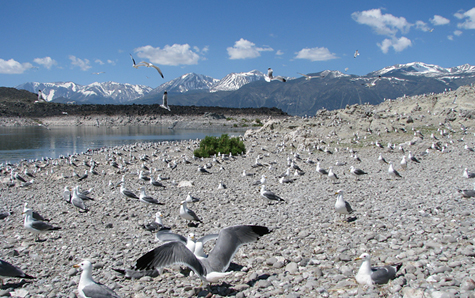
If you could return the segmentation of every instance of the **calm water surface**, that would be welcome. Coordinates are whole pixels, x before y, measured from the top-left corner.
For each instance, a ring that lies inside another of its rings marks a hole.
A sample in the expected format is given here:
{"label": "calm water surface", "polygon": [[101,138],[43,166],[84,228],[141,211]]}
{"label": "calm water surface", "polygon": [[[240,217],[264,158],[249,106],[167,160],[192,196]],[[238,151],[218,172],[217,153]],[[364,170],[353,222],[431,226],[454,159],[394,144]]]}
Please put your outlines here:
{"label": "calm water surface", "polygon": [[149,126],[105,127],[88,126],[60,127],[50,127],[48,128],[36,126],[34,127],[0,127],[0,163],[8,162],[15,163],[24,159],[40,159],[44,157],[51,158],[57,158],[62,155],[65,155],[84,152],[88,149],[117,146],[139,142],[152,142],[197,139],[201,139],[207,136],[220,136],[223,132],[232,135],[243,135],[243,131],[234,131],[230,128],[203,130],[171,130],[166,127],[156,126]]}

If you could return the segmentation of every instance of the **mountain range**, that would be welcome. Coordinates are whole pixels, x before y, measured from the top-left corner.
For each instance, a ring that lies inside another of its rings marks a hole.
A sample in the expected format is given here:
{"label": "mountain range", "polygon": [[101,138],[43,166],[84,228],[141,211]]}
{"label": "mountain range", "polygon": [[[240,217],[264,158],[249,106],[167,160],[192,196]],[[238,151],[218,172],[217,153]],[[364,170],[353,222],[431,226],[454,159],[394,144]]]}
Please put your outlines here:
{"label": "mountain range", "polygon": [[351,75],[337,71],[328,70],[309,74],[312,78],[287,78],[287,82],[274,81],[266,82],[264,74],[257,70],[241,73],[231,73],[220,80],[200,74],[189,73],[165,83],[154,89],[141,85],[121,84],[113,82],[95,83],[84,86],[71,82],[51,83],[38,83],[32,82],[19,85],[16,89],[24,89],[35,93],[42,90],[45,100],[64,103],[69,102],[95,104],[150,104],[161,103],[163,91],[169,92],[168,101],[169,105],[193,106],[213,106],[243,108],[276,107],[292,115],[314,115],[317,110],[324,108],[330,110],[342,108],[347,105],[364,103],[377,104],[388,98],[395,98],[405,95],[409,96],[426,93],[439,92],[475,82],[475,66],[467,64],[450,68],[445,68],[435,65],[418,62],[398,64],[374,71],[364,76]]}

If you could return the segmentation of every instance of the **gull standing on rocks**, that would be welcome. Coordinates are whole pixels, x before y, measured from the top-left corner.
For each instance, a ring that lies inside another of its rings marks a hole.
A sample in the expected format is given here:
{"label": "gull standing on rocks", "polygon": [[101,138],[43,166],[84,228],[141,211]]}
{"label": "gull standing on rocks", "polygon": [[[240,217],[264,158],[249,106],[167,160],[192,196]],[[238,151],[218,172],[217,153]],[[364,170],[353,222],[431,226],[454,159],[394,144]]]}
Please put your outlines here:
{"label": "gull standing on rocks", "polygon": [[29,231],[35,234],[35,241],[38,242],[40,241],[39,236],[39,234],[48,232],[49,231],[58,230],[62,228],[58,227],[55,227],[52,225],[46,222],[39,220],[33,218],[33,211],[32,209],[28,209],[24,212],[25,214],[24,223],[24,227]]}
{"label": "gull standing on rocks", "polygon": [[120,192],[127,197],[137,199],[138,199],[140,198],[131,191],[126,189],[124,183],[122,183],[120,188]]}
{"label": "gull standing on rocks", "polygon": [[144,203],[148,204],[163,205],[165,205],[164,204],[158,201],[159,200],[146,195],[145,191],[145,187],[141,187],[140,190],[139,200]]}
{"label": "gull standing on rocks", "polygon": [[197,221],[201,223],[203,223],[201,219],[199,219],[195,212],[187,208],[187,204],[186,201],[182,201],[180,204],[180,217],[186,220],[191,221]]}
{"label": "gull standing on rocks", "polygon": [[402,176],[397,172],[398,171],[394,169],[392,162],[389,163],[388,173],[390,176],[398,178],[402,178]]}
{"label": "gull standing on rocks", "polygon": [[473,178],[475,178],[475,173],[471,172],[468,171],[468,168],[465,168],[463,172],[463,177],[468,179]]}
{"label": "gull standing on rocks", "polygon": [[333,168],[331,165],[329,168],[328,174],[328,178],[334,181],[338,180],[339,179],[337,175],[333,172]]}
{"label": "gull standing on rocks", "polygon": [[78,208],[78,212],[79,210],[83,210],[85,212],[89,211],[88,210],[82,198],[79,197],[78,192],[79,186],[78,186],[73,189],[73,190],[70,203],[77,208]]}
{"label": "gull standing on rocks", "polygon": [[416,158],[416,157],[412,155],[411,151],[409,151],[408,155],[408,159],[414,162],[419,163],[421,162]]}
{"label": "gull standing on rocks", "polygon": [[327,170],[320,167],[320,162],[317,162],[316,171],[316,172],[320,174],[321,176],[328,175],[328,171]]}
{"label": "gull standing on rocks", "polygon": [[79,296],[86,298],[121,298],[116,293],[106,286],[102,284],[95,282],[92,278],[92,265],[90,261],[85,260],[78,264],[77,264],[72,267],[76,268],[80,268],[82,271],[78,287]]}
{"label": "gull standing on rocks", "polygon": [[0,279],[1,281],[0,286],[3,286],[3,282],[3,278],[11,278],[9,277],[18,278],[34,279],[36,278],[25,273],[19,268],[3,260],[0,260],[0,276],[2,279]]}
{"label": "gull standing on rocks", "polygon": [[267,190],[266,191],[265,185],[261,185],[260,194],[263,197],[271,201],[286,201],[271,191]]}
{"label": "gull standing on rocks", "polygon": [[271,232],[267,227],[261,226],[243,225],[241,226],[234,226],[222,229],[219,233],[216,244],[209,254],[207,258],[199,258],[192,252],[181,242],[175,241],[164,244],[150,251],[141,257],[136,261],[135,270],[153,269],[151,268],[159,269],[174,264],[183,264],[192,269],[203,281],[214,283],[233,272],[226,272],[233,257],[239,248],[244,244],[257,241],[260,237]]}
{"label": "gull standing on rocks", "polygon": [[406,156],[403,156],[401,161],[400,164],[401,168],[404,170],[408,169],[407,168],[407,163]]}
{"label": "gull standing on rocks", "polygon": [[147,231],[153,232],[159,230],[170,230],[170,227],[165,227],[162,220],[163,216],[160,211],[155,214],[155,221],[151,222],[152,223],[145,224],[143,225],[144,229],[149,230]]}
{"label": "gull standing on rocks", "polygon": [[191,195],[191,192],[188,192],[186,199],[185,198],[186,203],[195,203],[200,201],[200,199]]}
{"label": "gull standing on rocks", "polygon": [[335,205],[335,209],[337,213],[345,215],[347,214],[351,214],[353,211],[353,210],[348,202],[343,199],[343,190],[339,190],[334,194],[337,194],[337,197]]}
{"label": "gull standing on rocks", "polygon": [[352,174],[358,179],[359,176],[368,174],[369,173],[365,172],[362,170],[358,168],[356,168],[353,166],[351,166],[350,169],[351,174]]}
{"label": "gull standing on rocks", "polygon": [[382,164],[388,164],[388,163],[384,158],[383,156],[382,158],[382,153],[380,153],[378,158],[378,162]]}
{"label": "gull standing on rocks", "polygon": [[378,267],[371,267],[371,259],[369,254],[364,253],[359,257],[354,260],[363,260],[358,272],[355,276],[355,278],[359,284],[370,286],[374,284],[386,284],[390,280],[395,278],[398,270],[402,267],[401,263],[397,264]]}

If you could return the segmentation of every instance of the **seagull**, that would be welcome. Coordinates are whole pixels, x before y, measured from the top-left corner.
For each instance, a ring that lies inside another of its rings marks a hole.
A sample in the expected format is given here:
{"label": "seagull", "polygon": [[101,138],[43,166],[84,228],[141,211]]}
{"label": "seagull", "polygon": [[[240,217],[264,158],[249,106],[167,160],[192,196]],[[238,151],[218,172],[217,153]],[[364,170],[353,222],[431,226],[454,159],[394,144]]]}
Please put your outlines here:
{"label": "seagull", "polygon": [[384,156],[383,158],[381,153],[380,153],[378,158],[378,162],[382,164],[387,164],[389,163],[385,160]]}
{"label": "seagull", "polygon": [[327,170],[320,167],[320,162],[317,162],[316,171],[318,173],[322,176],[324,175],[328,175],[328,171]]}
{"label": "seagull", "polygon": [[411,151],[409,151],[408,155],[408,159],[414,162],[419,163],[421,162],[416,158],[416,157],[412,155]]}
{"label": "seagull", "polygon": [[281,76],[274,77],[273,74],[273,70],[270,68],[268,68],[268,74],[266,78],[267,81],[269,82],[273,80],[278,80],[282,82],[286,82],[286,79]]}
{"label": "seagull", "polygon": [[150,269],[154,268],[159,269],[176,263],[185,265],[190,268],[205,282],[215,283],[233,272],[225,272],[228,268],[232,258],[240,247],[244,244],[257,241],[260,237],[271,232],[267,227],[252,225],[242,225],[240,226],[234,226],[222,229],[219,233],[216,244],[209,254],[207,258],[199,258],[185,246],[182,242],[174,241],[164,244],[150,251],[138,259],[135,265],[135,269],[139,270]]}
{"label": "seagull", "polygon": [[266,179],[267,177],[263,174],[262,173],[261,178],[262,179],[254,181],[252,184],[253,185],[257,185],[264,184],[266,183]]}
{"label": "seagull", "polygon": [[467,168],[465,168],[463,173],[463,177],[468,179],[471,178],[475,178],[475,173],[469,172]]}
{"label": "seagull", "polygon": [[364,253],[359,257],[354,260],[363,260],[360,268],[358,272],[355,276],[355,278],[359,284],[371,286],[374,284],[386,284],[390,280],[395,278],[398,270],[402,267],[401,263],[397,264],[378,267],[371,267],[370,254]]}
{"label": "seagull", "polygon": [[78,192],[79,186],[78,186],[73,189],[73,190],[70,203],[75,206],[78,210],[79,212],[79,209],[84,211],[85,212],[89,211],[88,210],[82,198],[79,197]]}
{"label": "seagull", "polygon": [[158,201],[159,200],[146,195],[145,191],[145,187],[141,187],[140,190],[139,200],[147,204],[164,205],[164,204]]}
{"label": "seagull", "polygon": [[311,80],[313,78],[317,78],[320,76],[312,76],[300,73],[297,73],[305,77],[307,81],[308,80]]}
{"label": "seagull", "polygon": [[369,173],[365,172],[362,170],[358,168],[356,168],[353,166],[351,166],[350,169],[351,174],[352,174],[357,178],[362,175],[368,174]]}
{"label": "seagull", "polygon": [[39,236],[39,234],[49,231],[62,229],[59,227],[55,227],[52,225],[46,222],[39,220],[33,218],[33,210],[31,209],[26,209],[28,210],[24,211],[25,215],[24,222],[24,227],[29,231],[35,234],[35,241],[38,242],[40,241]]}
{"label": "seagull", "polygon": [[199,219],[195,212],[187,208],[187,204],[186,201],[182,201],[180,204],[180,217],[181,217],[186,220],[193,221],[197,221],[201,223],[203,223],[201,219]]}
{"label": "seagull", "polygon": [[329,179],[330,179],[334,181],[338,180],[339,179],[337,175],[333,172],[333,168],[331,165],[329,168],[328,175]]}
{"label": "seagull", "polygon": [[49,222],[50,220],[51,219],[47,219],[42,216],[37,212],[27,207],[28,205],[28,203],[25,203],[24,206],[23,213],[26,213],[27,210],[32,210],[32,215],[33,219],[43,221]]}
{"label": "seagull", "polygon": [[402,178],[402,176],[397,172],[398,171],[394,169],[392,162],[390,162],[389,165],[388,171],[389,175],[393,177]]}
{"label": "seagull", "polygon": [[164,226],[162,220],[163,216],[160,211],[155,214],[155,221],[152,222],[148,224],[145,224],[143,225],[144,229],[149,230],[147,231],[153,232],[159,230],[170,230],[170,228]]}
{"label": "seagull", "polygon": [[[19,268],[3,260],[0,260],[0,277],[5,278],[13,277],[18,278],[34,279],[36,278],[25,273]],[[1,284],[3,287],[3,279],[1,279]]]}
{"label": "seagull", "polygon": [[400,164],[401,168],[404,170],[408,169],[407,168],[407,163],[406,156],[403,156],[401,161]]}
{"label": "seagull", "polygon": [[126,189],[124,185],[124,183],[122,183],[120,188],[120,192],[127,197],[137,199],[138,199],[140,198],[131,191]]}
{"label": "seagull", "polygon": [[144,61],[139,62],[144,64],[143,65],[147,67],[152,67],[156,69],[158,71],[162,78],[164,78],[164,76],[160,69],[160,68],[153,64],[145,61]]}
{"label": "seagull", "polygon": [[337,197],[335,205],[335,209],[337,213],[345,215],[346,214],[350,214],[354,211],[353,210],[348,202],[343,199],[343,190],[339,190],[334,194],[337,194]]}
{"label": "seagull", "polygon": [[106,286],[102,284],[95,282],[92,278],[92,266],[91,261],[85,260],[78,264],[77,264],[72,267],[76,268],[80,268],[82,271],[78,287],[79,296],[87,298],[100,298],[104,297],[111,298],[121,298],[116,293]]}
{"label": "seagull", "polygon": [[195,203],[200,201],[200,198],[194,197],[191,195],[191,192],[188,192],[186,199],[185,198],[186,203]]}
{"label": "seagull", "polygon": [[354,58],[355,58],[360,55],[357,49],[354,54]]}
{"label": "seagull", "polygon": [[212,174],[204,168],[205,167],[199,166],[198,167],[198,172],[206,174]]}
{"label": "seagull", "polygon": [[169,111],[171,111],[169,106],[168,105],[168,95],[167,91],[164,91],[163,97],[162,100],[163,100],[161,105],[159,106],[161,107],[168,110]]}
{"label": "seagull", "polygon": [[151,176],[150,179],[150,184],[157,187],[161,187],[165,188],[165,187],[161,182],[157,181],[152,177],[154,176]]}
{"label": "seagull", "polygon": [[270,191],[265,189],[265,184],[261,185],[260,195],[265,198],[272,201],[286,201],[274,193]]}

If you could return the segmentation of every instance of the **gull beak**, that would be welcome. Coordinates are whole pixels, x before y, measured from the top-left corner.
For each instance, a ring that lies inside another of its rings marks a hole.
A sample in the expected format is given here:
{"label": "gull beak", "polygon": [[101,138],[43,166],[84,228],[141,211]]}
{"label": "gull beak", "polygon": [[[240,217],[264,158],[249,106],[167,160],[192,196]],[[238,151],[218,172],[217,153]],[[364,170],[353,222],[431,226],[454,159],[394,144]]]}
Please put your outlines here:
{"label": "gull beak", "polygon": [[80,268],[80,265],[78,264],[73,265],[74,268]]}
{"label": "gull beak", "polygon": [[354,261],[361,260],[361,259],[362,258],[358,257],[354,259],[356,260]]}

